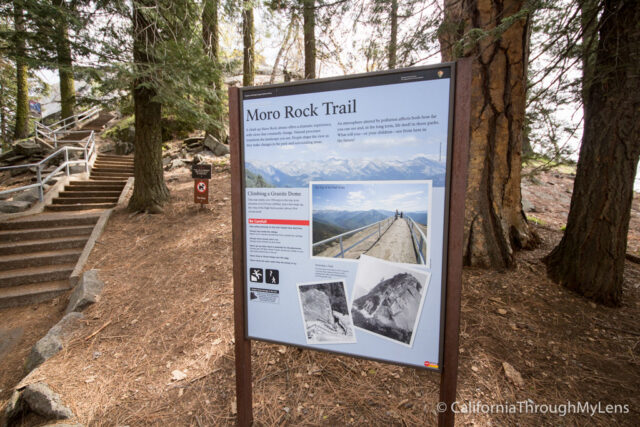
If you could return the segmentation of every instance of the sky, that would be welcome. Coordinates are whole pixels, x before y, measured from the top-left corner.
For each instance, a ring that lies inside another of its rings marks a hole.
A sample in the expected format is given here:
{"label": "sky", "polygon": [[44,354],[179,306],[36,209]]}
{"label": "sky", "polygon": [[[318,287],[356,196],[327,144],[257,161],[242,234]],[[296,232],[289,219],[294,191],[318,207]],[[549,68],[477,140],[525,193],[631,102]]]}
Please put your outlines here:
{"label": "sky", "polygon": [[312,184],[312,207],[313,211],[320,210],[363,211],[374,209],[380,210],[410,212],[424,212],[428,210],[428,200],[430,185],[428,181],[375,181],[355,183],[351,182],[342,184],[333,182],[325,184]]}

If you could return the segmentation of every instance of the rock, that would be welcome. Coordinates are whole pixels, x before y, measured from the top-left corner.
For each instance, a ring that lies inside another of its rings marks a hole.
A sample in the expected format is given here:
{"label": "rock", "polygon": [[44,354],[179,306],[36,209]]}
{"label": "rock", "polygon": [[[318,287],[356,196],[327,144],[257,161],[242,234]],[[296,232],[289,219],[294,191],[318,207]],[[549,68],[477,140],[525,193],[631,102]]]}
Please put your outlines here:
{"label": "rock", "polygon": [[47,419],[65,419],[72,418],[74,415],[70,409],[62,404],[60,396],[49,388],[45,383],[39,382],[26,386],[21,394],[24,405],[37,414]]}
{"label": "rock", "polygon": [[524,385],[524,381],[521,375],[513,366],[506,362],[503,362],[502,365],[506,376],[512,383],[518,387],[522,387]]}
{"label": "rock", "polygon": [[93,269],[84,272],[78,284],[71,295],[65,314],[82,311],[90,305],[95,303],[98,299],[104,287],[104,282],[98,278],[98,270]]}
{"label": "rock", "polygon": [[229,153],[229,147],[223,144],[211,135],[206,135],[203,141],[203,145],[210,150],[217,156],[222,156]]}
{"label": "rock", "polygon": [[536,212],[535,207],[528,199],[523,196],[521,200],[522,204],[522,208],[524,212]]}
{"label": "rock", "polygon": [[46,335],[37,342],[33,347],[25,363],[25,369],[27,373],[31,371],[60,351],[66,343],[66,339],[72,334],[80,320],[84,318],[82,314],[77,312],[73,312],[67,314],[55,325],[48,331]]}
{"label": "rock", "polygon": [[171,163],[172,159],[171,157],[167,156],[168,157],[163,157],[162,164],[163,162],[163,167],[165,167]]}
{"label": "rock", "polygon": [[39,189],[37,188],[33,188],[26,190],[19,193],[14,196],[13,199],[15,201],[23,201],[31,203],[29,204],[39,201]]}
{"label": "rock", "polygon": [[106,153],[111,152],[115,150],[115,144],[110,142],[109,143],[105,143],[97,150],[101,153]]}
{"label": "rock", "polygon": [[174,381],[180,381],[186,378],[187,378],[187,374],[179,370],[176,370],[172,371],[172,376],[171,380]]}
{"label": "rock", "polygon": [[13,149],[16,154],[27,156],[31,156],[35,154],[39,154],[43,152],[42,147],[38,143],[31,141],[23,141],[14,145]]}
{"label": "rock", "polygon": [[133,153],[135,148],[133,143],[126,141],[117,141],[115,144],[115,149],[116,155],[127,155]]}
{"label": "rock", "polygon": [[13,425],[13,420],[18,418],[24,409],[24,403],[22,399],[21,392],[16,390],[12,395],[5,409],[2,426],[6,426]]}
{"label": "rock", "polygon": [[31,205],[31,203],[26,201],[0,201],[0,212],[5,213],[15,213],[24,211],[28,209]]}
{"label": "rock", "polygon": [[204,137],[192,137],[185,139],[183,142],[184,145],[190,146],[198,144],[202,144]]}
{"label": "rock", "polygon": [[507,314],[507,310],[502,308],[498,308],[500,309],[497,309],[497,313],[503,316],[505,316]]}
{"label": "rock", "polygon": [[185,167],[186,165],[186,163],[181,159],[173,159],[170,164],[165,167],[165,170],[168,170],[181,167]]}

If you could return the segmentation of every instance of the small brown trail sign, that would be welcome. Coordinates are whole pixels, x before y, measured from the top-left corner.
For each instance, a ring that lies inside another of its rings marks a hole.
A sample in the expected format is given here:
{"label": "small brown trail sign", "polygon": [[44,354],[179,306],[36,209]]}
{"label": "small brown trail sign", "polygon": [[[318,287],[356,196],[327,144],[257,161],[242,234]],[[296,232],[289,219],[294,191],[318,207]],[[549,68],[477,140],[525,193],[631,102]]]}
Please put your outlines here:
{"label": "small brown trail sign", "polygon": [[208,180],[200,179],[196,179],[194,182],[194,203],[204,204],[208,204],[209,195],[208,190]]}

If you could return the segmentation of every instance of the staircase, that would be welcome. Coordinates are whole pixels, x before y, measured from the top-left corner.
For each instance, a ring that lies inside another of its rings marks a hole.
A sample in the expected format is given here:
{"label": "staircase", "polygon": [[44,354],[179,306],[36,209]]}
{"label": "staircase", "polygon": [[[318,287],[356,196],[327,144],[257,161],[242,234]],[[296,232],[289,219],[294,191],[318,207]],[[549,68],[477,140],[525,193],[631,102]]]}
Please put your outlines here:
{"label": "staircase", "polygon": [[127,156],[101,155],[97,156],[88,181],[71,181],[46,208],[47,212],[27,217],[0,223],[0,308],[36,303],[50,299],[70,289],[69,279],[84,248],[98,220],[105,209],[115,207],[129,177],[133,176],[133,158]]}
{"label": "staircase", "polygon": [[126,182],[129,177],[133,176],[133,157],[127,156],[121,156],[98,154],[91,172],[89,181],[71,181],[46,209],[50,211],[72,211],[94,209],[108,209],[115,206]]}
{"label": "staircase", "polygon": [[25,218],[0,223],[0,308],[10,307],[44,301],[52,298],[70,289],[69,278],[96,223],[102,212],[76,212],[74,213],[45,213]]}

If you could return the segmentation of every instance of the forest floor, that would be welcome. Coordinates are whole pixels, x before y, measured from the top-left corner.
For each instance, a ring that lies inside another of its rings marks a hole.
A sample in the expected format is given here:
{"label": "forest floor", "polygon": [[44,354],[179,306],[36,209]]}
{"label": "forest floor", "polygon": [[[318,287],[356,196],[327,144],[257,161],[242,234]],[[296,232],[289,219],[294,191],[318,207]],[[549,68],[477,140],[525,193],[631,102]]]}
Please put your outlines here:
{"label": "forest floor", "polygon": [[[100,301],[85,311],[85,320],[75,339],[67,347],[31,374],[25,381],[45,380],[84,425],[232,425],[235,421],[230,177],[227,166],[216,166],[210,185],[210,203],[204,210],[193,204],[193,182],[186,168],[175,169],[165,174],[173,197],[162,215],[132,214],[123,209],[115,211],[84,268],[100,270],[99,277],[107,284]],[[500,272],[466,268],[463,279],[458,397],[462,405],[517,403],[563,405],[582,402],[627,405],[616,408],[624,414],[503,414],[464,413],[456,416],[458,425],[638,425],[640,418],[640,265],[626,261],[623,306],[616,308],[599,306],[547,280],[542,259],[559,240],[566,215],[563,204],[570,195],[564,187],[572,178],[556,171],[543,173],[524,183],[524,194],[535,207],[533,227],[543,239],[539,249],[517,253],[517,268]],[[257,425],[435,425],[440,376],[432,372],[260,342],[252,343],[254,416]],[[62,316],[67,300],[61,298],[52,302],[0,311],[0,328],[18,331],[6,348],[0,348],[0,400],[5,401],[22,376],[22,364],[31,346]],[[629,248],[640,248],[640,194],[635,196]],[[504,374],[503,361],[511,365],[521,374],[523,382],[518,386]],[[553,406],[539,410],[564,410]]]}

